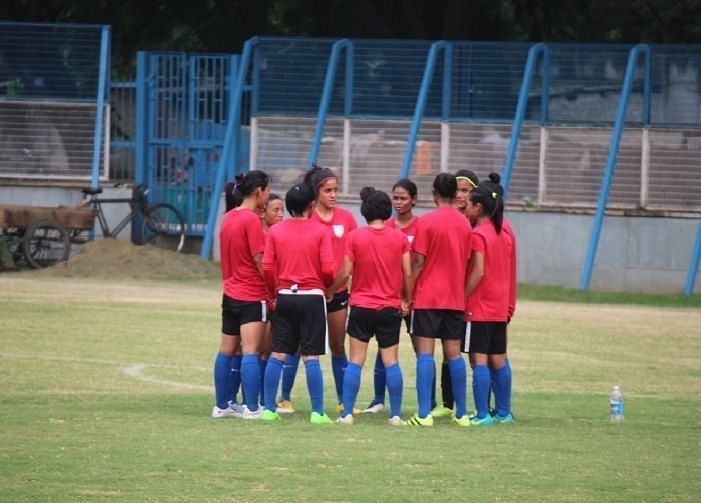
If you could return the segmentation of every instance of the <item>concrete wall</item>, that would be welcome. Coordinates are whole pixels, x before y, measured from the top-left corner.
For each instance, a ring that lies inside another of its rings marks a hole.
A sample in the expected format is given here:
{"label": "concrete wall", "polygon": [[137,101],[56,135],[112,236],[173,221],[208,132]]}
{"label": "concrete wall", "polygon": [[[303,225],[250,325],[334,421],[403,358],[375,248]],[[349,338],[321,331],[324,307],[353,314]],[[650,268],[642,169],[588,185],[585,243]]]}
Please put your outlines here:
{"label": "concrete wall", "polygon": [[[694,219],[650,217],[626,217],[606,216],[604,223],[591,284],[593,290],[644,292],[682,292],[685,282],[698,221]],[[506,212],[518,239],[518,256],[519,282],[577,288],[581,277],[593,219],[593,215],[584,215],[530,211],[520,212]],[[0,188],[0,203],[22,204],[42,206],[77,205],[82,199],[81,186],[47,187],[11,185],[4,183]],[[105,205],[110,226],[128,211],[128,205]],[[130,188],[105,188],[104,197],[130,197]],[[359,224],[365,225],[357,203],[346,202],[341,205],[353,212]],[[219,260],[218,231],[213,244],[214,260]],[[131,239],[128,227],[120,234],[119,239]],[[695,283],[695,292],[701,293],[701,274]],[[429,211],[431,207],[416,207],[417,215]]]}
{"label": "concrete wall", "polygon": [[[590,287],[593,290],[643,292],[682,292],[688,271],[698,220],[683,218],[627,217],[606,216],[604,222]],[[507,216],[517,236],[519,282],[575,288],[579,286],[593,222],[593,215],[584,215],[528,211],[524,212],[507,212]],[[359,224],[365,224],[357,204],[343,204],[354,213]],[[701,293],[701,274],[698,274],[694,289],[695,293]],[[431,208],[417,208],[416,213],[422,214]]]}

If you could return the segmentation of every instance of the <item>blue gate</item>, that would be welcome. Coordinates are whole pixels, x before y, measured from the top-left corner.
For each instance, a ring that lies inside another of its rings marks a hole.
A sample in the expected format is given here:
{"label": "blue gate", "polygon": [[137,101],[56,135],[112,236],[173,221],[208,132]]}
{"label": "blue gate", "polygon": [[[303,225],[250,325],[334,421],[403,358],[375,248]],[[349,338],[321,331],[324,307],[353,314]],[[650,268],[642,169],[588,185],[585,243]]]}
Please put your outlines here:
{"label": "blue gate", "polygon": [[[238,55],[191,54],[166,52],[152,52],[140,55],[141,64],[137,65],[137,91],[141,96],[141,120],[137,120],[137,128],[143,127],[141,146],[141,153],[137,142],[137,159],[136,182],[149,185],[151,201],[169,203],[179,209],[186,218],[188,235],[202,235],[205,231],[217,168],[222,150],[227,121],[228,103],[238,67]],[[239,162],[228,161],[227,178],[231,179],[243,166],[247,166],[247,142],[243,141]],[[240,128],[240,117],[236,121]],[[142,164],[139,170],[139,158]]]}

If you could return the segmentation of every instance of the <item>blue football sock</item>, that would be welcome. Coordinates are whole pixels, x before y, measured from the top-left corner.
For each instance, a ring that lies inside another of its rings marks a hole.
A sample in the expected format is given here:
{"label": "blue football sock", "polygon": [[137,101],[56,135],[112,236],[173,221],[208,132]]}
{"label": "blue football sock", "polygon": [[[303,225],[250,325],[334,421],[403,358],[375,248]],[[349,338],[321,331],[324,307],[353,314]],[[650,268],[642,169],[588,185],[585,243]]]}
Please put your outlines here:
{"label": "blue football sock", "polygon": [[[489,369],[490,373],[490,388],[487,403],[488,401],[488,406],[491,411],[492,405],[492,396],[494,396],[495,382],[495,370],[490,367]],[[496,402],[494,408],[496,409]]]}
{"label": "blue football sock", "polygon": [[258,409],[258,403],[260,380],[260,367],[258,354],[247,354],[242,356],[241,372],[242,384],[244,391],[246,404],[249,410],[254,411]]}
{"label": "blue football sock", "polygon": [[231,364],[232,397],[232,401],[236,404],[238,402],[237,397],[239,390],[241,386],[241,375],[240,373],[242,357],[241,355],[235,355],[231,357],[232,366]]}
{"label": "blue football sock", "polygon": [[231,357],[225,355],[221,353],[217,353],[214,361],[213,374],[216,404],[220,409],[224,409],[228,407],[228,403],[232,398],[233,394],[231,384]]}
{"label": "blue football sock", "polygon": [[403,376],[399,364],[394,364],[387,368],[386,369],[386,378],[389,395],[390,405],[390,417],[398,416],[401,417],[402,413],[403,383]]}
{"label": "blue football sock", "polygon": [[282,378],[281,399],[291,401],[291,391],[293,387],[298,369],[300,359],[300,355],[288,355],[283,367]]}
{"label": "blue football sock", "polygon": [[490,377],[489,368],[485,365],[476,365],[473,370],[473,395],[475,403],[477,418],[481,419],[489,415],[488,400],[489,391],[491,379]]}
{"label": "blue football sock", "polygon": [[273,357],[270,357],[267,363],[264,376],[264,382],[265,392],[261,394],[265,396],[265,400],[264,404],[266,409],[274,411],[276,410],[276,406],[275,399],[281,375],[283,371],[283,361]]}
{"label": "blue football sock", "polygon": [[[416,375],[416,384],[418,404],[418,414],[421,418],[425,418],[431,411],[431,384],[435,382],[435,362],[432,354],[417,354]],[[433,387],[435,388],[435,383]]]}
{"label": "blue football sock", "polygon": [[348,363],[347,357],[344,355],[342,356],[332,356],[332,369],[336,390],[338,403],[342,403],[343,387],[343,376],[344,370]]}
{"label": "blue football sock", "polygon": [[462,356],[458,356],[458,357],[447,362],[452,390],[452,397],[455,402],[455,418],[462,418],[467,412],[467,399],[466,382],[467,378],[466,371],[466,363]]}
{"label": "blue football sock", "polygon": [[431,387],[430,403],[431,409],[432,410],[437,406],[436,397],[436,370],[435,361],[434,359],[433,368],[433,377]]}
{"label": "blue football sock", "polygon": [[343,417],[353,413],[353,408],[356,401],[361,379],[361,373],[362,367],[354,363],[349,362],[345,369],[344,374],[343,389],[342,402],[344,406]]}
{"label": "blue football sock", "polygon": [[264,383],[266,368],[268,361],[267,359],[261,359],[259,363],[259,377],[260,375],[259,390],[260,394],[259,403],[265,404],[265,388]]}
{"label": "blue football sock", "polygon": [[512,379],[511,368],[507,361],[505,365],[500,369],[494,371],[494,379],[493,383],[494,389],[495,402],[498,415],[503,417],[511,413],[511,395]]}
{"label": "blue football sock", "polygon": [[384,403],[385,399],[385,390],[387,383],[386,370],[382,360],[380,352],[378,351],[375,362],[374,373],[374,396],[373,403]]}
{"label": "blue football sock", "polygon": [[315,359],[310,359],[305,362],[306,376],[312,411],[320,414],[324,414],[324,400],[323,391],[324,387],[323,382],[323,376],[319,360]]}

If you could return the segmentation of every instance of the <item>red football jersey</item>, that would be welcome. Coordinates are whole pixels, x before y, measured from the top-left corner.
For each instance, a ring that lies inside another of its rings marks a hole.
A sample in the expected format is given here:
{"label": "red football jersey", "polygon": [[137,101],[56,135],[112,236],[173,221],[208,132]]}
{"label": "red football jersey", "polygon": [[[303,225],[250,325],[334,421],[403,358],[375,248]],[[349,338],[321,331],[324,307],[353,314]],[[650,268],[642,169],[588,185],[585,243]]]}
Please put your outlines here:
{"label": "red football jersey", "polygon": [[408,241],[411,244],[415,238],[419,223],[419,217],[415,216],[406,227],[400,228],[397,224],[396,218],[392,217],[385,222],[386,226],[391,228],[395,228],[401,231],[405,234]]}
{"label": "red football jersey", "polygon": [[[345,251],[345,245],[346,239],[350,232],[357,228],[357,223],[351,211],[335,206],[331,220],[326,221],[321,218],[317,211],[312,211],[310,219],[326,226],[332,231],[332,242],[336,269],[335,273],[338,274],[342,268]],[[342,292],[348,290],[345,284],[337,291]]]}
{"label": "red football jersey", "polygon": [[464,291],[467,267],[471,252],[472,229],[467,219],[453,207],[443,206],[421,216],[416,236],[412,244],[412,251],[424,256],[424,265],[414,289],[414,309],[447,309],[463,311],[465,307],[464,298]]}
{"label": "red football jersey", "polygon": [[502,232],[504,232],[511,238],[512,244],[511,263],[512,277],[510,283],[509,304],[509,308],[508,316],[511,317],[514,315],[516,307],[517,287],[517,251],[516,238],[512,228],[505,217],[502,224]]}
{"label": "red football jersey", "polygon": [[260,218],[258,214],[246,208],[239,208],[225,213],[222,222],[220,230],[220,249],[221,265],[224,293],[231,298],[242,301],[260,301],[266,299],[266,291],[263,278],[252,257],[263,253],[266,239],[261,227]]}
{"label": "red football jersey", "polygon": [[354,263],[350,296],[350,305],[360,307],[372,309],[378,309],[390,307],[397,308],[401,306],[401,291],[403,284],[402,258],[404,253],[408,253],[410,249],[409,243],[403,233],[398,230],[386,226],[381,229],[366,227],[357,229],[349,234],[346,244],[346,257]]}
{"label": "red football jersey", "polygon": [[484,253],[484,275],[478,285],[467,298],[467,309],[470,321],[497,322],[503,322],[507,321],[510,300],[511,286],[513,276],[512,269],[512,241],[508,233],[503,231],[498,235],[491,221],[487,220],[475,227],[473,234],[473,253]]}
{"label": "red football jersey", "polygon": [[310,219],[301,219],[293,218],[284,220],[273,226],[269,230],[262,263],[268,287],[270,291],[289,288],[296,284],[300,290],[314,289],[324,289],[333,282],[336,267],[333,255],[332,239],[329,229]]}

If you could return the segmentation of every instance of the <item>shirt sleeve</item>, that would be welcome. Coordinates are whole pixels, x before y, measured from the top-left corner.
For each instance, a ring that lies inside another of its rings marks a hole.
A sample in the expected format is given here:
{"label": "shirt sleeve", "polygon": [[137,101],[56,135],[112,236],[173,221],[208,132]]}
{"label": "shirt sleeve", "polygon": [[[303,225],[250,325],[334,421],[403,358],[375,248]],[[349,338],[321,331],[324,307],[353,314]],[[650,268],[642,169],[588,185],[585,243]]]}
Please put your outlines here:
{"label": "shirt sleeve", "polygon": [[480,234],[475,232],[476,233],[472,233],[471,240],[472,244],[472,248],[471,248],[473,252],[478,252],[484,254],[486,247],[486,242],[485,237]]}
{"label": "shirt sleeve", "polygon": [[266,238],[262,228],[261,222],[258,219],[250,218],[246,225],[246,232],[250,255],[252,257],[263,253],[265,249]]}
{"label": "shirt sleeve", "polygon": [[358,228],[358,226],[354,216],[351,212],[347,212],[347,223],[348,231],[350,232]]}
{"label": "shirt sleeve", "polygon": [[474,237],[474,233],[472,229],[468,224],[466,232],[466,244],[465,248],[466,252],[465,260],[466,262],[470,260],[472,253],[472,244]]}
{"label": "shirt sleeve", "polygon": [[274,296],[276,285],[275,258],[276,260],[275,245],[275,241],[272,232],[269,232],[266,240],[264,253],[263,254],[262,265],[267,292],[269,297]]}
{"label": "shirt sleeve", "polygon": [[351,232],[346,240],[345,245],[345,250],[344,252],[351,262],[355,262],[354,248],[355,238],[355,232]]}

